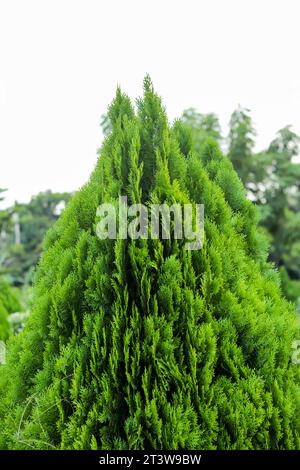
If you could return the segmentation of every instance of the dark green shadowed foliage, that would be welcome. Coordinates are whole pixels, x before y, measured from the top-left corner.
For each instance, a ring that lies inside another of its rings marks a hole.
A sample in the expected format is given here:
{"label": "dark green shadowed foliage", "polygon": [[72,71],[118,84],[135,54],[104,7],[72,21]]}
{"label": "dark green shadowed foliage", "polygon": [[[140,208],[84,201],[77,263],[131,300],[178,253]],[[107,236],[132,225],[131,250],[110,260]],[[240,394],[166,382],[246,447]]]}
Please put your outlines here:
{"label": "dark green shadowed foliage", "polygon": [[[225,159],[214,141],[208,140],[200,156],[195,150],[191,133],[178,121],[170,128],[164,109],[147,76],[144,85],[144,97],[138,101],[136,114],[127,96],[118,91],[108,113],[112,128],[100,151],[100,158],[88,183],[75,195],[54,227],[48,232],[36,279],[32,314],[23,332],[9,342],[7,365],[0,367],[0,448],[8,449],[298,449],[300,428],[299,367],[291,361],[293,343],[300,335],[295,313],[291,305],[282,298],[277,274],[266,261],[267,247],[256,226],[256,210],[246,199],[244,189],[229,160]],[[113,202],[117,207],[119,195],[126,195],[129,203],[203,203],[205,207],[205,240],[203,249],[192,251],[185,250],[185,240],[100,240],[95,234],[97,206],[103,202]]]}

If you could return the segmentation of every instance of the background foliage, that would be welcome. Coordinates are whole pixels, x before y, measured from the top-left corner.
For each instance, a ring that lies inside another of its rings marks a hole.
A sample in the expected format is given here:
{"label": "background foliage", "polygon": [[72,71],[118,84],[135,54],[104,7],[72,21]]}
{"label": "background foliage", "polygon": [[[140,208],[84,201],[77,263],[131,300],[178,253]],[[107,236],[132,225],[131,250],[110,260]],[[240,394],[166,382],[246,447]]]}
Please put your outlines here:
{"label": "background foliage", "polygon": [[240,107],[232,113],[229,125],[229,133],[226,138],[221,135],[219,123],[216,116],[211,114],[202,115],[192,108],[182,114],[182,120],[187,127],[191,129],[197,147],[200,151],[202,144],[206,137],[211,137],[224,144],[228,158],[230,159],[246,188],[248,198],[255,202],[258,208],[260,216],[260,224],[264,229],[269,239],[270,249],[269,260],[273,262],[280,272],[284,294],[290,300],[297,303],[300,296],[300,194],[300,167],[299,146],[300,138],[287,126],[279,131],[267,149],[259,152],[254,152],[256,132],[253,125],[249,110]]}

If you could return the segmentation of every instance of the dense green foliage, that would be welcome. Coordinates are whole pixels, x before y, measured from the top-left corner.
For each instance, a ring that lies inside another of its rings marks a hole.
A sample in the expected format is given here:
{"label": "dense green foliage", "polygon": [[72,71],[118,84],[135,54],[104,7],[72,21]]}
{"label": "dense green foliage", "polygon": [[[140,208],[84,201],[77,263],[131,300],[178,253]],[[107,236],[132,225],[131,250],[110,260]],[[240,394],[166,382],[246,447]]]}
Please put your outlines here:
{"label": "dense green foliage", "polygon": [[8,315],[12,313],[20,311],[21,307],[17,295],[9,285],[7,281],[0,276],[0,340],[7,340],[10,334],[10,327],[8,319]]}
{"label": "dense green foliage", "polygon": [[[244,189],[229,160],[224,158],[215,142],[210,140],[197,152],[187,126],[178,121],[170,128],[159,97],[153,92],[150,80],[145,78],[143,99],[138,100],[136,114],[127,96],[119,91],[108,112],[112,129],[102,147],[97,165],[89,181],[72,199],[56,224],[47,234],[34,288],[33,310],[25,329],[9,342],[8,363],[0,369],[0,448],[135,449],[284,449],[300,448],[300,376],[299,367],[291,363],[292,344],[300,335],[294,309],[281,295],[278,275],[266,260],[267,252],[265,239],[258,229],[256,209],[246,198]],[[99,240],[95,234],[96,210],[101,201],[117,203],[120,194],[127,195],[129,202],[203,203],[205,207],[205,242],[202,250],[190,251],[185,249],[185,240]]]}
{"label": "dense green foliage", "polygon": [[10,334],[10,327],[8,319],[8,313],[0,301],[0,340],[4,341],[7,340]]}

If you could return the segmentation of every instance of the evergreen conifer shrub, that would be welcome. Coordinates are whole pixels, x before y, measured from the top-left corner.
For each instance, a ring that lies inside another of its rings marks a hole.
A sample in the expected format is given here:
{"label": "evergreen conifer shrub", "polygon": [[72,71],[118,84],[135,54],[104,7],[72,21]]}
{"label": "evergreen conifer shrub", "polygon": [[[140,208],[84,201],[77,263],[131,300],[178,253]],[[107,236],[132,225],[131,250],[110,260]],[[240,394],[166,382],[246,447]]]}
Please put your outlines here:
{"label": "evergreen conifer shrub", "polygon": [[[299,367],[291,362],[293,343],[300,335],[294,309],[281,295],[278,275],[266,261],[267,247],[257,228],[256,208],[246,199],[244,189],[229,160],[225,159],[214,141],[208,140],[200,154],[195,152],[191,135],[179,120],[170,126],[160,98],[154,93],[150,79],[145,77],[143,98],[138,100],[136,112],[128,97],[118,90],[108,114],[112,129],[103,144],[97,165],[89,181],[72,199],[58,221],[45,237],[44,250],[36,276],[32,314],[24,330],[9,342],[7,364],[0,369],[0,447],[6,449],[298,449],[300,428]],[[96,212],[99,204],[110,202],[117,206],[119,195],[126,195],[129,203],[203,203],[205,207],[205,240],[202,250],[185,250],[185,241],[176,239],[100,240],[96,234]]]}

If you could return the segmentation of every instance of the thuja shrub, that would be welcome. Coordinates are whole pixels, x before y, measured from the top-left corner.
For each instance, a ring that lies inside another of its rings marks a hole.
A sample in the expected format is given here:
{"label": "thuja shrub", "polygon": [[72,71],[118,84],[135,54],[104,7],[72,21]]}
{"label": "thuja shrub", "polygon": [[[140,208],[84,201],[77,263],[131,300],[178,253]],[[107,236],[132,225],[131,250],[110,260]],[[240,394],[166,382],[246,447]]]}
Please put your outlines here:
{"label": "thuja shrub", "polygon": [[0,277],[0,340],[4,341],[7,340],[11,332],[10,325],[8,319],[9,314],[19,311],[21,307],[16,294],[5,279]]}
{"label": "thuja shrub", "polygon": [[[267,250],[265,241],[258,231],[255,207],[246,199],[244,189],[232,166],[213,141],[208,141],[199,156],[194,150],[192,138],[180,121],[170,126],[160,98],[154,93],[150,79],[145,77],[143,98],[137,100],[136,112],[128,97],[118,90],[108,114],[113,129],[103,143],[97,165],[89,181],[73,198],[54,227],[47,234],[35,283],[32,313],[24,330],[9,343],[7,364],[0,369],[0,445],[5,449],[299,449],[300,424],[299,367],[291,362],[293,343],[300,335],[294,308],[282,297],[277,272],[266,262]],[[126,195],[129,203],[201,203],[205,205],[205,238],[202,250],[186,250],[185,241],[176,239],[100,240],[96,234],[96,212],[99,204],[110,202],[116,205],[120,195]]]}

